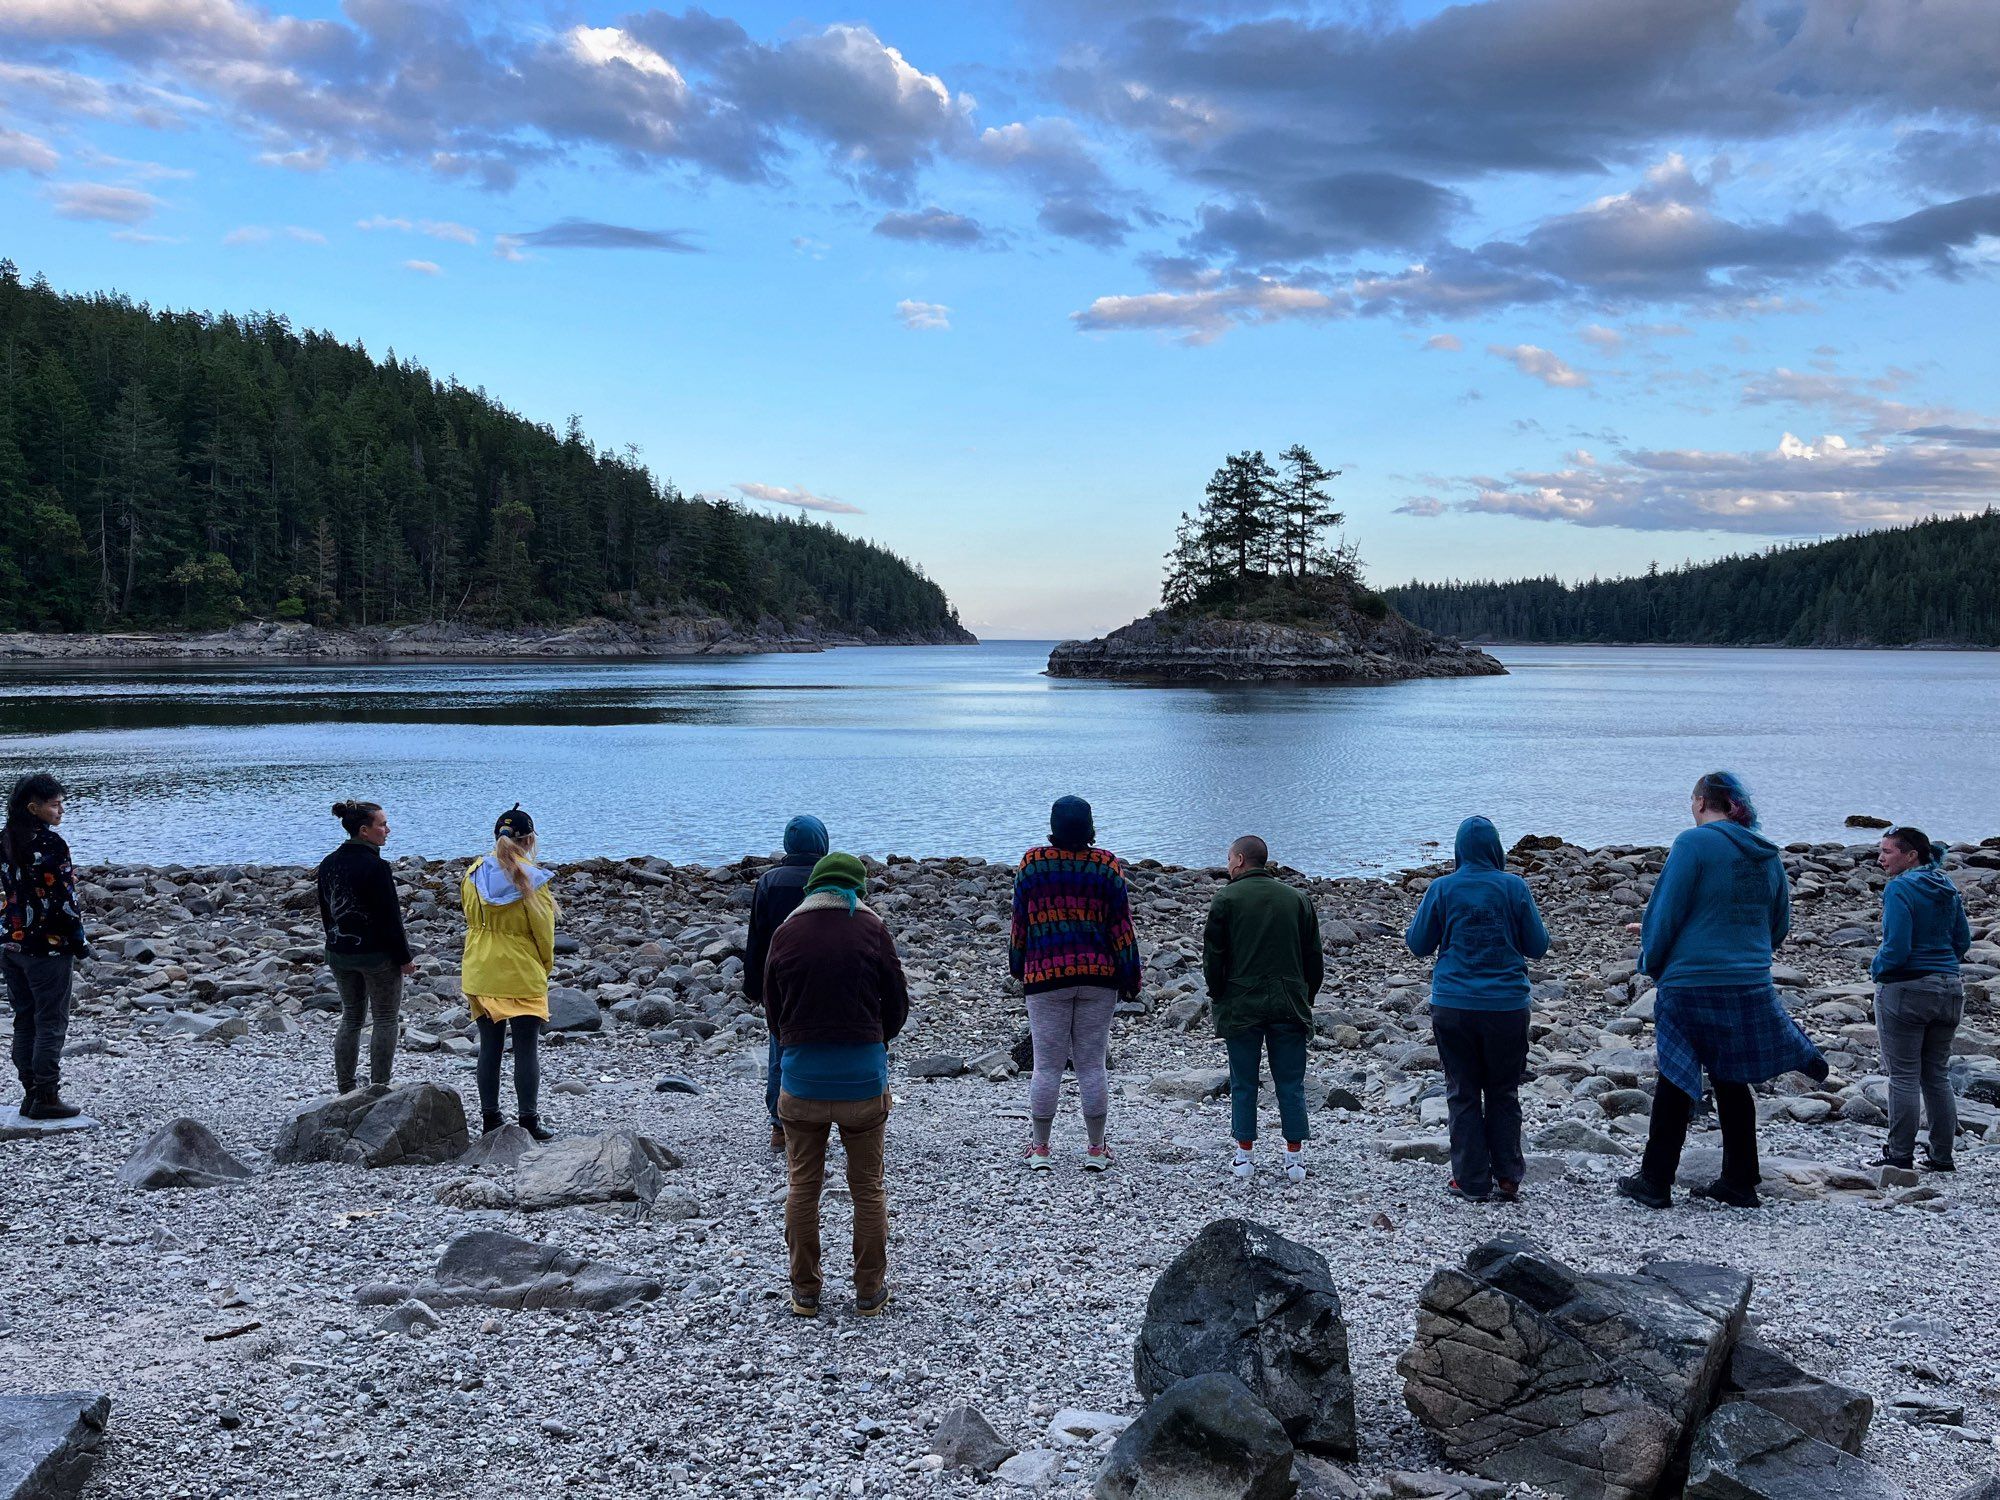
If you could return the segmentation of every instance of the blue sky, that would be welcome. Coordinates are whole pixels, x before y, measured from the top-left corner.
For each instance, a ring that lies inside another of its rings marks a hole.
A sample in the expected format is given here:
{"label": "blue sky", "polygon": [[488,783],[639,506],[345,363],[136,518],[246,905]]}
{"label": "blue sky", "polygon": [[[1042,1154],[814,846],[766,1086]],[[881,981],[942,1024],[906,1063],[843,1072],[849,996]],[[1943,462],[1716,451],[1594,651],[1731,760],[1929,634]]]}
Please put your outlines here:
{"label": "blue sky", "polygon": [[806,506],[925,565],[982,635],[1052,636],[1105,630],[1151,605],[1175,521],[1228,451],[1303,442],[1343,475],[1336,491],[1371,579],[1612,573],[1991,504],[2000,479],[1993,267],[2000,254],[2000,9],[1983,0],[1493,0],[1467,5],[1041,0],[986,6],[879,4],[854,11],[733,3],[712,12],[593,5],[452,7],[382,0],[271,9],[239,0],[15,0],[0,9],[0,252],[70,290],[114,288],[157,305],[264,310],[415,359],[551,424],[577,413],[600,445],[633,446],[684,489]]}

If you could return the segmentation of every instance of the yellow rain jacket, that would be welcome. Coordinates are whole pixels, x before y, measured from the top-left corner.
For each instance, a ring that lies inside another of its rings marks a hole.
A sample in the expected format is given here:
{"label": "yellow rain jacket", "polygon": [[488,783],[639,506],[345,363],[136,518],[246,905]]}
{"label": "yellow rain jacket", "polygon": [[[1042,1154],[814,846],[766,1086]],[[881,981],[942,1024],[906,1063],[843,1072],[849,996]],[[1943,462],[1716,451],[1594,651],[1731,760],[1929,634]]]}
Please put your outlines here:
{"label": "yellow rain jacket", "polygon": [[[460,887],[466,927],[460,982],[474,1015],[500,1020],[522,1015],[548,1019],[548,979],[553,966],[556,905],[544,882],[526,901],[490,860],[483,856],[469,867]],[[536,871],[546,883],[546,872]]]}

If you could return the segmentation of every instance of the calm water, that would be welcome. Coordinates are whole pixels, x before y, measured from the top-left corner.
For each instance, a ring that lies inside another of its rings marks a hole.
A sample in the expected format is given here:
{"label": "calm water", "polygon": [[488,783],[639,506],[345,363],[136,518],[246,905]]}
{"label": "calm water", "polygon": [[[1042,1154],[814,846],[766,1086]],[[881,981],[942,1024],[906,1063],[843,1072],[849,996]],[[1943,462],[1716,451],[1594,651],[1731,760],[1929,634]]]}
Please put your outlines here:
{"label": "calm water", "polygon": [[1333,873],[1421,862],[1468,811],[1494,816],[1505,836],[1554,831],[1586,843],[1667,839],[1684,822],[1686,790],[1701,771],[1726,765],[1749,778],[1778,839],[1840,837],[1843,816],[1863,810],[1919,824],[1937,838],[2000,834],[2000,654],[1503,648],[1512,676],[1373,687],[1160,688],[1051,681],[1039,675],[1048,647],[1007,641],[979,647],[852,650],[823,654],[642,663],[0,668],[0,772],[53,768],[72,790],[66,833],[84,862],[309,862],[339,837],[327,805],[350,794],[385,803],[394,829],[391,853],[457,854],[480,848],[496,813],[517,799],[537,816],[551,858],[642,853],[710,862],[773,849],[788,814],[818,811],[841,847],[876,853],[1013,855],[1039,835],[1051,799],[1075,791],[1095,803],[1102,841],[1128,856],[1210,864],[1238,832],[1263,832],[1282,861]]}

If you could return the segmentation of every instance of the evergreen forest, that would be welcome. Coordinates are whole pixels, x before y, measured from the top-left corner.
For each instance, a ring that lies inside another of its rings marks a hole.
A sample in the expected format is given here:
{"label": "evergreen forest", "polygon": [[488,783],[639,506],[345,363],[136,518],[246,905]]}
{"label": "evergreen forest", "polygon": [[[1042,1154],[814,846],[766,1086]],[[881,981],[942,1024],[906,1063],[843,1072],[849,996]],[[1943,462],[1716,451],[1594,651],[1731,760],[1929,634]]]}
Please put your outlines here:
{"label": "evergreen forest", "polygon": [[1199,510],[1182,514],[1168,562],[1161,603],[1170,614],[1219,616],[1285,623],[1323,620],[1334,612],[1355,607],[1378,619],[1388,612],[1383,599],[1360,586],[1354,549],[1328,540],[1327,533],[1345,520],[1333,505],[1328,485],[1340,472],[1324,468],[1303,445],[1293,444],[1272,465],[1261,451],[1249,450],[1228,456],[1208,481]]}
{"label": "evergreen forest", "polygon": [[1566,585],[1553,578],[1498,582],[1414,583],[1384,591],[1391,604],[1416,624],[1463,639],[1527,643],[1664,643],[1822,647],[1934,645],[2000,646],[2000,510],[1974,516],[1928,519],[1912,525],[1665,570],[1655,567],[1642,576]]}
{"label": "evergreen forest", "polygon": [[740,623],[814,617],[823,629],[890,634],[956,633],[956,613],[938,586],[890,552],[819,523],[754,514],[732,503],[686,495],[652,475],[634,452],[595,448],[573,417],[562,433],[520,417],[484,393],[320,332],[296,331],[282,315],[159,311],[116,294],[63,295],[0,260],[0,629],[217,628],[251,616],[345,626],[447,621],[495,627],[564,623],[595,614],[630,621],[672,612],[715,614]]}

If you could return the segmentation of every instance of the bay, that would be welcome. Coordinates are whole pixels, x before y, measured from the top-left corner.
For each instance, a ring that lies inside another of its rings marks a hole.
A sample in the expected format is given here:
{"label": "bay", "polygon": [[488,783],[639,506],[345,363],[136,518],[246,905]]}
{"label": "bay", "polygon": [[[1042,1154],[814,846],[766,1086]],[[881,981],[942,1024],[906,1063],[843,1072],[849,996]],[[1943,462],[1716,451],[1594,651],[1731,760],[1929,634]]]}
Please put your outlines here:
{"label": "bay", "polygon": [[1073,792],[1094,803],[1102,842],[1128,857],[1212,865],[1239,832],[1265,835],[1279,861],[1321,874],[1375,870],[1432,860],[1466,813],[1493,816],[1508,843],[1524,833],[1556,833],[1583,843],[1665,841],[1686,824],[1687,790],[1702,771],[1729,767],[1748,779],[1775,839],[1866,839],[1840,825],[1854,811],[1915,823],[1937,838],[1976,839],[2000,832],[2000,653],[1500,647],[1511,676],[1389,685],[1174,688],[1052,680],[1040,675],[1049,643],[997,642],[974,647],[879,648],[812,655],[544,663],[11,665],[0,669],[0,774],[52,769],[72,790],[65,832],[83,863],[310,863],[340,837],[328,805],[350,795],[384,803],[394,831],[389,852],[455,856],[481,849],[497,813],[518,800],[539,820],[547,858],[647,854],[711,863],[773,850],[788,815],[811,810],[828,822],[837,847],[874,854],[1015,856],[1042,834],[1052,799]]}

